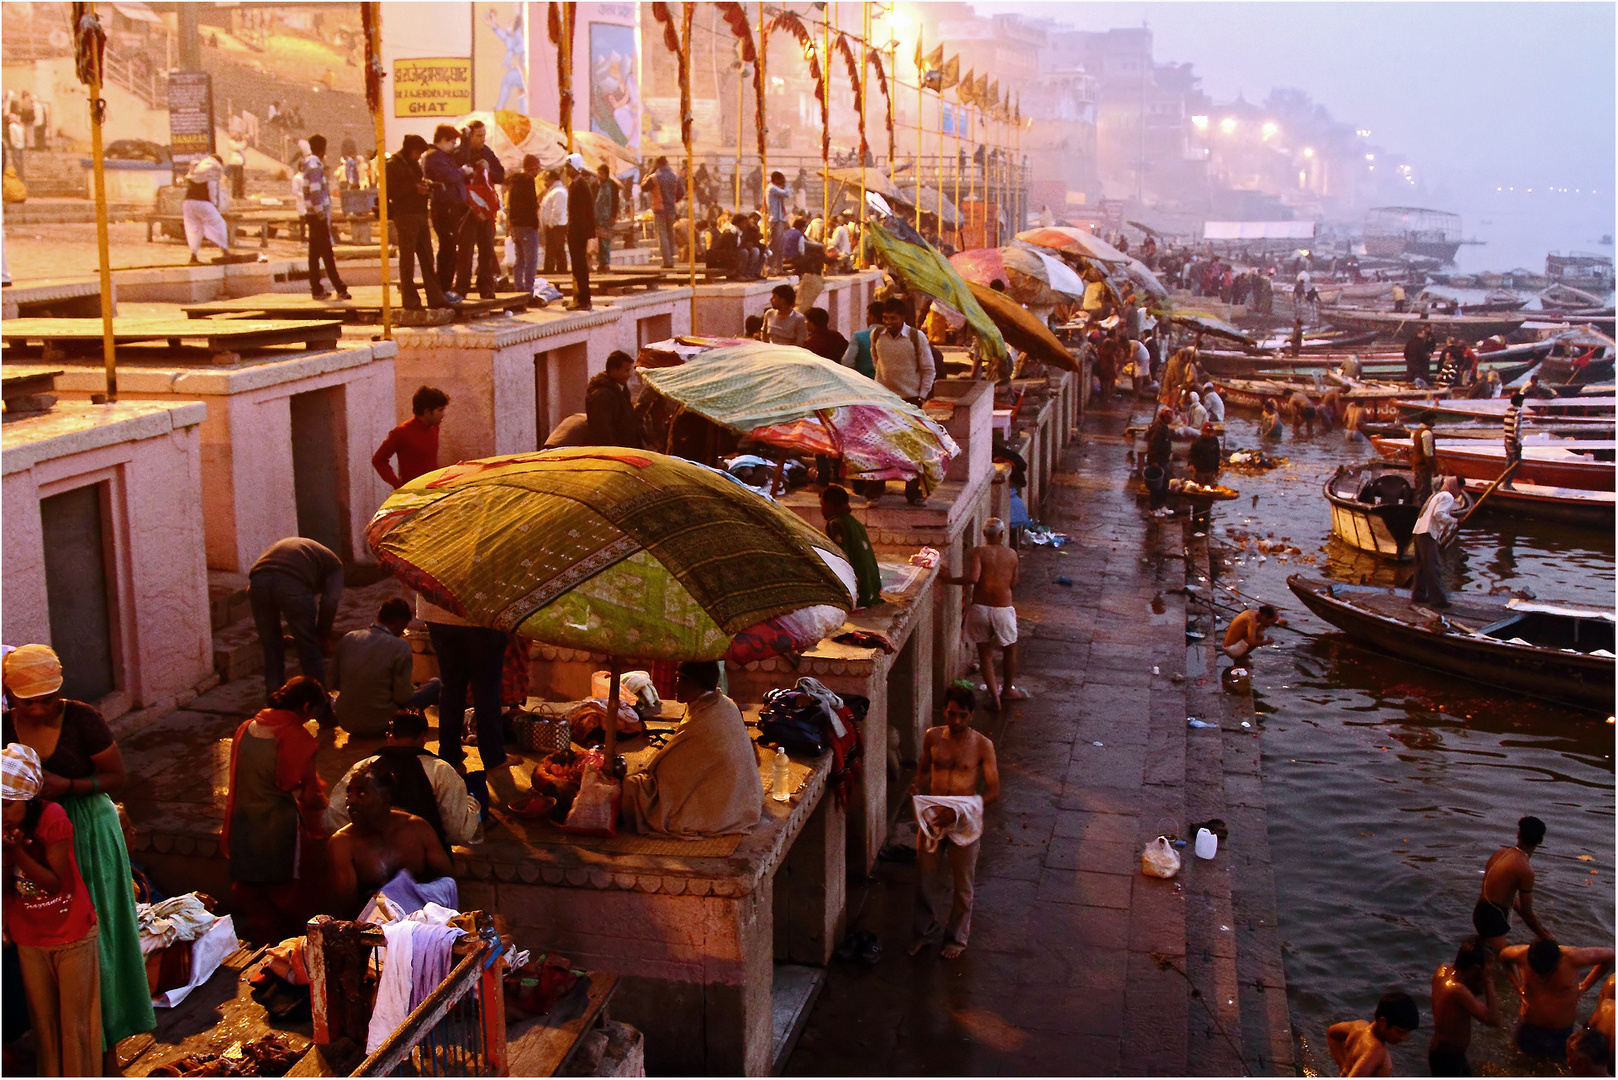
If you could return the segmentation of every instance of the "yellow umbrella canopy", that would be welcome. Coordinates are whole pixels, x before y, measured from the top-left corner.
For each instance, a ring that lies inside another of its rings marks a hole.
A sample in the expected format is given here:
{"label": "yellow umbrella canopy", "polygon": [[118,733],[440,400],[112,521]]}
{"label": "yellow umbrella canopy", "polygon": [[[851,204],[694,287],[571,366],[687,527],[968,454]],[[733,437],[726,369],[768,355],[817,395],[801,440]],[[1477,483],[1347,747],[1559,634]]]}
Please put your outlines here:
{"label": "yellow umbrella canopy", "polygon": [[566,648],[653,659],[751,659],[809,647],[839,625],[854,602],[855,577],[840,549],[806,522],[714,469],[652,452],[588,446],[464,462],[417,478],[396,491],[376,512],[366,536],[382,564],[431,602],[474,623]]}
{"label": "yellow umbrella canopy", "polygon": [[969,281],[968,287],[1000,331],[1006,341],[1038,360],[1071,371],[1079,371],[1078,362],[1043,322],[1009,297],[988,287]]}

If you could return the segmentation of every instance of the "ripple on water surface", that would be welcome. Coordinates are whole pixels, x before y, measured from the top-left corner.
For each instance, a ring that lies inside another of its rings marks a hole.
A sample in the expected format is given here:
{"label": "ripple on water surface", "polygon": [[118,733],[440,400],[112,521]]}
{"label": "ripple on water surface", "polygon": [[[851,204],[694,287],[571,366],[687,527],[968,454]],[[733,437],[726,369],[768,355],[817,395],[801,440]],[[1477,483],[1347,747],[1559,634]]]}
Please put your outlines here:
{"label": "ripple on water surface", "polygon": [[[1604,719],[1427,671],[1355,646],[1302,608],[1284,585],[1287,574],[1304,572],[1391,585],[1401,572],[1329,543],[1329,516],[1319,485],[1337,464],[1375,457],[1369,446],[1330,435],[1282,443],[1290,465],[1267,475],[1226,479],[1246,496],[1217,518],[1211,538],[1228,558],[1223,580],[1249,596],[1279,604],[1300,634],[1277,631],[1278,645],[1258,653],[1253,681],[1261,723],[1270,837],[1292,1013],[1304,1065],[1312,1072],[1336,1073],[1324,1046],[1326,1028],[1338,1019],[1367,1018],[1384,991],[1403,988],[1421,1003],[1425,1029],[1395,1052],[1395,1075],[1425,1074],[1431,973],[1469,933],[1483,862],[1495,848],[1513,842],[1516,818],[1532,813],[1548,822],[1548,838],[1536,857],[1536,912],[1562,942],[1583,945],[1612,944],[1614,933],[1614,730]],[[1450,587],[1483,593],[1500,584],[1551,598],[1613,605],[1613,537],[1609,534],[1473,518],[1451,558]],[[1473,1068],[1498,1075],[1556,1071],[1522,1056],[1510,1045],[1509,1028],[1519,1002],[1502,974],[1498,983],[1506,1030],[1474,1030]],[[1304,555],[1260,560],[1237,534],[1298,546]],[[1245,420],[1233,416],[1231,446],[1254,445]],[[1529,940],[1515,915],[1512,941]],[[1581,1007],[1581,1021],[1593,1005],[1593,992]]]}

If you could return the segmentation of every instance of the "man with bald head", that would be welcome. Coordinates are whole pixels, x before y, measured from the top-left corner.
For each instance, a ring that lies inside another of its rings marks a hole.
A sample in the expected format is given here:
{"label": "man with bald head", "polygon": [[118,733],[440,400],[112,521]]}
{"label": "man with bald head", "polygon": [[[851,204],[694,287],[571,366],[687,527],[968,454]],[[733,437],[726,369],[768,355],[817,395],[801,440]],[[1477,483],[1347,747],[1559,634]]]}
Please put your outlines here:
{"label": "man with bald head", "polygon": [[[972,601],[967,610],[963,630],[963,637],[978,649],[980,668],[989,696],[991,709],[998,711],[1003,700],[1016,701],[1026,700],[1029,694],[1014,685],[1016,665],[1017,620],[1012,593],[1019,580],[1020,568],[1018,554],[1004,543],[1005,525],[999,518],[990,518],[983,525],[984,543],[974,548],[968,557],[966,574],[959,576],[940,575],[937,580],[943,584],[973,587]],[[1004,681],[1004,693],[994,671],[993,652],[995,645],[1001,649]]]}

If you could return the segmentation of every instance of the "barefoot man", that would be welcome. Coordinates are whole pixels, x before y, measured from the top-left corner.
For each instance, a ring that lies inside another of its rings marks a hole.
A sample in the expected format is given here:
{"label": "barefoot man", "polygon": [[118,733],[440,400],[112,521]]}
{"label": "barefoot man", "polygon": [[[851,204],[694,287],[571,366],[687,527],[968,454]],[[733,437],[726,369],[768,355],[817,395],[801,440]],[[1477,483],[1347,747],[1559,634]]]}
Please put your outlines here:
{"label": "barefoot man", "polygon": [[[909,953],[914,955],[943,937],[941,955],[948,960],[960,956],[968,943],[974,894],[975,868],[981,845],[984,806],[998,799],[1000,786],[993,742],[970,726],[975,700],[970,690],[953,685],[945,691],[943,709],[945,725],[929,728],[924,737],[916,778],[910,793],[915,799],[919,826],[917,864],[919,873],[915,909],[916,940]],[[953,895],[947,925],[940,925],[938,895],[947,861]]]}
{"label": "barefoot man", "polygon": [[1473,1018],[1494,1027],[1500,1026],[1501,1018],[1492,965],[1493,954],[1474,935],[1461,944],[1452,964],[1441,964],[1432,979],[1433,1033],[1427,1055],[1432,1076],[1473,1076],[1467,1057]]}
{"label": "barefoot man", "polygon": [[1515,1034],[1516,1046],[1526,1054],[1556,1061],[1565,1061],[1567,1043],[1574,1032],[1579,1001],[1584,993],[1602,981],[1614,967],[1614,949],[1563,947],[1550,937],[1540,937],[1530,944],[1509,946],[1500,953],[1500,959],[1521,997],[1521,1015]]}
{"label": "barefoot man", "polygon": [[[965,639],[977,647],[981,669],[990,699],[989,708],[998,712],[1002,701],[1027,701],[1028,694],[1014,685],[1016,666],[1017,618],[1012,593],[1019,580],[1020,567],[1018,554],[1004,544],[1004,524],[999,518],[989,518],[983,525],[984,543],[973,549],[968,560],[967,574],[957,577],[941,575],[936,580],[943,584],[973,587],[972,602],[966,613],[963,630]],[[996,678],[993,661],[993,648],[1000,646],[1003,660],[1004,694]]]}
{"label": "barefoot man", "polygon": [[1328,1048],[1342,1076],[1391,1076],[1392,1060],[1387,1047],[1405,1041],[1420,1025],[1420,1015],[1415,1003],[1406,993],[1395,991],[1383,995],[1376,1009],[1373,1021],[1354,1020],[1333,1024],[1328,1030]]}
{"label": "barefoot man", "polygon": [[1522,915],[1524,923],[1537,937],[1545,938],[1550,936],[1533,911],[1532,894],[1535,880],[1530,858],[1545,836],[1547,826],[1537,817],[1527,816],[1519,819],[1517,845],[1497,850],[1487,861],[1481,886],[1481,894],[1473,913],[1474,928],[1484,943],[1498,955],[1505,946],[1513,907]]}
{"label": "barefoot man", "polygon": [[1227,656],[1239,663],[1247,662],[1256,648],[1274,643],[1264,631],[1271,626],[1288,624],[1286,619],[1280,617],[1276,608],[1270,605],[1263,605],[1259,608],[1244,610],[1234,618],[1228,627],[1223,649]]}
{"label": "barefoot man", "polygon": [[1596,1008],[1587,1022],[1569,1041],[1567,1047],[1568,1064],[1573,1075],[1590,1076],[1609,1076],[1613,1073],[1615,1021],[1615,978],[1610,974],[1603,984]]}

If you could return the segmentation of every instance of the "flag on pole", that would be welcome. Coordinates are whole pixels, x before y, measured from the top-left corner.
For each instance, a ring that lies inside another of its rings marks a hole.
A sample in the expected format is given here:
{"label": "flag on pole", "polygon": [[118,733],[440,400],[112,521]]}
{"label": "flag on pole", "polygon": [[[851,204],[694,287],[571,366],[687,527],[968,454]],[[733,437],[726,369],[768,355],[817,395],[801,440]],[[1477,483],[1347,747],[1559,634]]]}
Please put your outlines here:
{"label": "flag on pole", "polygon": [[966,105],[971,105],[974,99],[973,94],[975,87],[975,73],[971,69],[955,88],[958,101]]}
{"label": "flag on pole", "polygon": [[940,92],[957,86],[959,82],[959,56],[951,56],[943,65],[941,71],[941,82],[937,88]]}

